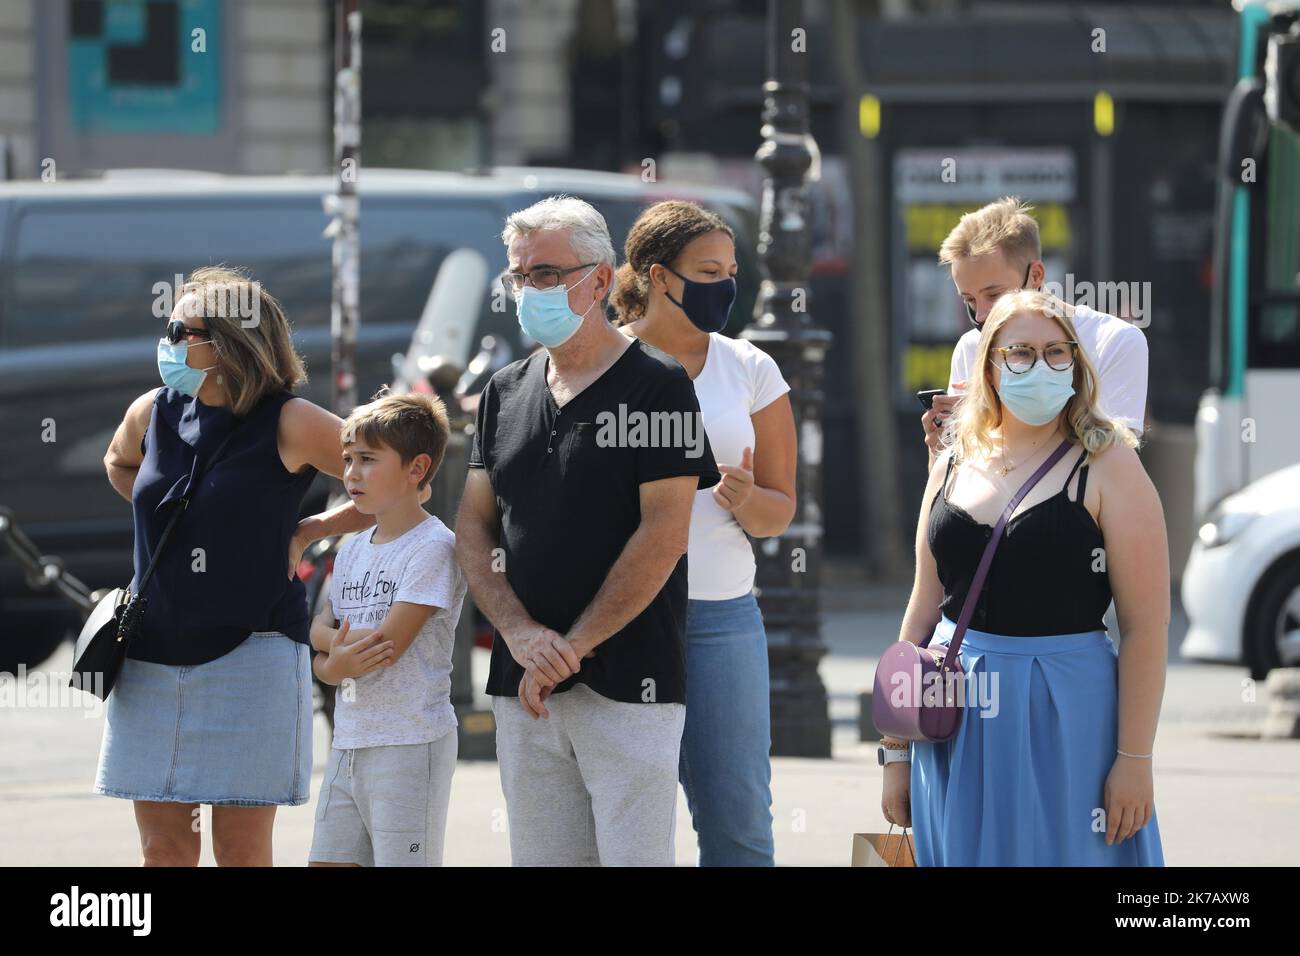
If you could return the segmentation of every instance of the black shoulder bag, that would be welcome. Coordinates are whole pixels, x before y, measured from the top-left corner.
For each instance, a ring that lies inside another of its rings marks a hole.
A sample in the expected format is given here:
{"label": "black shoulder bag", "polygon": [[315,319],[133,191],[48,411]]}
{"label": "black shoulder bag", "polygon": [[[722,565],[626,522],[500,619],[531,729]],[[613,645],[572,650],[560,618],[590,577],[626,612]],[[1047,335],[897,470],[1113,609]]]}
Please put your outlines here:
{"label": "black shoulder bag", "polygon": [[[178,503],[162,534],[152,559],[133,596],[128,588],[115,588],[100,600],[86,621],[76,643],[70,686],[104,699],[110,694],[120,672],[131,639],[139,633],[147,603],[144,592],[174,527],[200,485],[202,478],[216,461],[235,432],[233,427],[219,444],[204,468],[195,474],[188,493],[178,499]],[[102,675],[102,683],[95,680],[97,675]]]}

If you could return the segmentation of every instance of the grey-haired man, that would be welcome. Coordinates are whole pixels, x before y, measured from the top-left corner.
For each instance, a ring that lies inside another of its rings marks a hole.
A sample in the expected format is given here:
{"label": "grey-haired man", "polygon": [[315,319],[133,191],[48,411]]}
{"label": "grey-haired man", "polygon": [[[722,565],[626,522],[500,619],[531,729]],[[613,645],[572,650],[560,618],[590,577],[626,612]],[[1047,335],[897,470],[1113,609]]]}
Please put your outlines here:
{"label": "grey-haired man", "polygon": [[685,441],[649,443],[633,432],[602,430],[601,423],[641,415],[699,419],[699,409],[688,373],[668,354],[620,334],[607,320],[603,308],[613,282],[614,251],[604,219],[591,205],[570,197],[551,197],[509,217],[502,236],[508,251],[507,291],[515,297],[522,329],[545,348],[496,372],[483,393],[457,526],[457,554],[475,600],[496,628],[487,688],[497,722],[497,747],[514,865],[673,865],[680,743],[685,713],[684,631],[687,596],[686,540],[695,492],[721,480],[702,429],[677,432],[702,436],[702,449]]}

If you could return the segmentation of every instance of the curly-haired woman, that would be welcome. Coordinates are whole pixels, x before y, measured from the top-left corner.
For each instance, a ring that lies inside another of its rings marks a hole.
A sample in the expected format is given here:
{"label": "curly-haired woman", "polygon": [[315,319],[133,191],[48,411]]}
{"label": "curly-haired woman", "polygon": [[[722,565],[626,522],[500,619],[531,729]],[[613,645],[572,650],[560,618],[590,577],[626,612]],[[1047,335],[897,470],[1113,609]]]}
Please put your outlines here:
{"label": "curly-haired woman", "polygon": [[618,270],[613,301],[622,330],[673,356],[692,378],[708,440],[723,477],[719,485],[696,492],[688,542],[687,703],[679,771],[697,835],[700,865],[773,865],[770,781],[770,702],[766,629],[753,591],[756,565],[749,536],[778,536],[788,527],[795,510],[796,437],[788,387],[774,359],[749,342],[722,335],[736,295],[734,233],[722,219],[692,202],[670,201],[649,206],[632,226],[625,244],[626,263]]}

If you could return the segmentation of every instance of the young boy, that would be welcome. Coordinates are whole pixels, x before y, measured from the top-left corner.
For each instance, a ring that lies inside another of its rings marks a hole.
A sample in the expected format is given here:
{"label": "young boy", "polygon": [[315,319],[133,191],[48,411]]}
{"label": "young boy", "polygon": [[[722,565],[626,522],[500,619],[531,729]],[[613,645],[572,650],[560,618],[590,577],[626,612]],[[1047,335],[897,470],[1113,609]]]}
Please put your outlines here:
{"label": "young boy", "polygon": [[344,483],[358,510],[375,516],[378,524],[345,542],[335,560],[329,600],[311,627],[315,673],[326,683],[337,684],[333,746],[320,793],[309,865],[441,866],[450,787],[457,756],[457,721],[449,698],[454,634],[467,586],[454,557],[455,536],[441,521],[423,510],[418,497],[442,462],[450,427],[440,400],[417,394],[385,395],[382,389],[370,404],[358,407],[344,423]]}

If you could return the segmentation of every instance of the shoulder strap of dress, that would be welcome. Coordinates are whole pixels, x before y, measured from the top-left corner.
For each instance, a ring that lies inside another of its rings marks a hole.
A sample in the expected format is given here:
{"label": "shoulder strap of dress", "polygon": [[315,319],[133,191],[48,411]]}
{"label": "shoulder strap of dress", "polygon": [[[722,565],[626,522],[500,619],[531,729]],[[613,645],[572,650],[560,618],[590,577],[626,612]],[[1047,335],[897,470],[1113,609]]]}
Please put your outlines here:
{"label": "shoulder strap of dress", "polygon": [[955,456],[951,450],[949,450],[949,455],[944,478],[938,493],[940,495],[946,494],[947,489],[950,477],[952,472]]}
{"label": "shoulder strap of dress", "polygon": [[1083,497],[1086,482],[1088,466],[1084,465],[1080,471],[1080,466],[1087,457],[1088,453],[1085,447],[1073,466],[1064,483],[1063,487],[1067,489],[1070,482],[1076,471],[1079,471],[1080,477],[1077,494],[1072,500],[1081,501]]}

